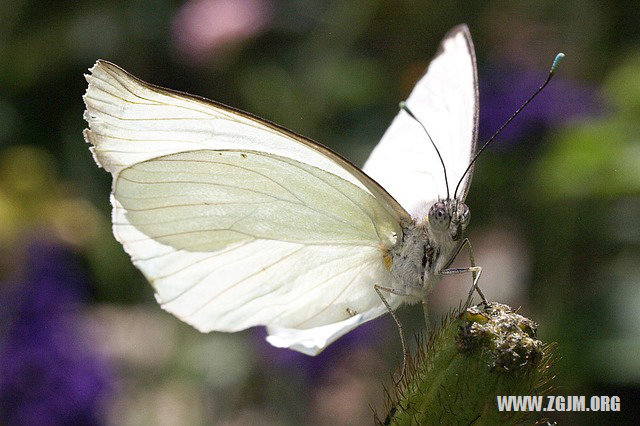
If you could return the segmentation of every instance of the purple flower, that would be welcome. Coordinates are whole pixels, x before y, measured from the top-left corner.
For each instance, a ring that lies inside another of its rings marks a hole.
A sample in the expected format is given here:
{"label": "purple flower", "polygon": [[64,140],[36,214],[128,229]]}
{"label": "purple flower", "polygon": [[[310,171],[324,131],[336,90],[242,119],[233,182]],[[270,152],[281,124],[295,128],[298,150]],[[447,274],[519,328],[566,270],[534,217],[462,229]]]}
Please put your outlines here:
{"label": "purple flower", "polygon": [[68,249],[56,243],[40,242],[29,246],[22,275],[13,282],[0,284],[0,323],[0,423],[28,425],[35,424],[101,424],[102,405],[109,393],[111,385],[109,370],[105,363],[91,348],[91,343],[82,332],[78,310],[86,299],[88,286],[87,279]]}
{"label": "purple flower", "polygon": [[[494,148],[500,147],[528,136],[537,136],[543,131],[583,117],[596,115],[602,111],[602,103],[596,90],[569,80],[557,74],[550,83],[502,132],[495,143]],[[491,67],[491,73],[480,78],[480,143],[485,142],[535,91],[547,77],[547,72],[523,69],[512,66]]]}

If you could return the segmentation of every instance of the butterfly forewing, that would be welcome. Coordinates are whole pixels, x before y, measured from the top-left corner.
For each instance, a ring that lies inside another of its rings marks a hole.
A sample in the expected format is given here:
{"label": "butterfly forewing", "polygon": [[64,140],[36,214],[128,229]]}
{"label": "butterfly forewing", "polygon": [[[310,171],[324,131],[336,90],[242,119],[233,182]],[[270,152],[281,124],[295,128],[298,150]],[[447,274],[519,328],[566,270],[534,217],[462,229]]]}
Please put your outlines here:
{"label": "butterfly forewing", "polygon": [[[478,94],[475,56],[472,41],[467,27],[462,25],[453,29],[444,39],[437,54],[430,64],[426,73],[418,82],[407,100],[407,105],[426,128],[440,151],[448,174],[449,192],[452,197],[456,185],[468,165],[476,144],[478,113]],[[421,126],[405,112],[400,111],[365,164],[363,170],[378,182],[417,220],[424,220],[429,208],[435,200],[447,198],[443,169],[435,150]],[[470,173],[465,179],[459,199],[464,200],[470,179]]]}
{"label": "butterfly forewing", "polygon": [[410,220],[402,207],[381,187],[359,169],[337,154],[314,142],[274,124],[218,103],[202,98],[151,85],[136,78],[112,63],[100,59],[86,76],[89,86],[84,98],[86,106],[85,118],[90,125],[85,132],[85,139],[93,145],[91,149],[98,164],[114,175],[126,167],[154,158],[169,154],[200,149],[232,150],[251,150],[274,154],[313,166],[337,176],[371,193],[385,209],[400,222]]}

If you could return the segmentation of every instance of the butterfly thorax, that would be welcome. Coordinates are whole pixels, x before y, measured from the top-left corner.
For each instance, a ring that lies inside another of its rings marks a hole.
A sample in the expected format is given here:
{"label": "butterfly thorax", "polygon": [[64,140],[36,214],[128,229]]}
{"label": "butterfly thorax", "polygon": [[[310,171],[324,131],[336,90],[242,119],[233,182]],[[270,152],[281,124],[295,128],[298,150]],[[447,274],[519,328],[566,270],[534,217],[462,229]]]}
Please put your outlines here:
{"label": "butterfly thorax", "polygon": [[396,246],[391,253],[392,259],[390,270],[395,279],[394,289],[403,294],[422,301],[442,277],[441,271],[449,267],[459,251],[464,240],[463,233],[469,221],[469,210],[464,203],[453,200],[440,200],[432,205],[426,218],[422,220],[414,220],[403,228],[402,242]]}

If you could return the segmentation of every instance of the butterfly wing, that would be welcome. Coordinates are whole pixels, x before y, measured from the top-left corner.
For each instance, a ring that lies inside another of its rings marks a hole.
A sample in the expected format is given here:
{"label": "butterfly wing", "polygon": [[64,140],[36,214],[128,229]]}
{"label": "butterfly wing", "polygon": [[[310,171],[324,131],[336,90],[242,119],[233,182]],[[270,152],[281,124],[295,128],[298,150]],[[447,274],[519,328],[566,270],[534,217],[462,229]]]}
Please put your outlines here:
{"label": "butterfly wing", "polygon": [[[456,185],[464,172],[475,150],[478,122],[478,93],[475,55],[472,41],[466,25],[460,25],[451,30],[443,40],[437,54],[430,64],[426,73],[418,82],[407,100],[407,106],[424,125],[441,153],[448,175],[449,192],[452,197]],[[417,220],[424,220],[430,206],[438,198],[444,199],[448,195],[441,163],[422,126],[402,110],[396,117],[364,165],[363,170],[380,184]],[[458,199],[464,200],[471,180],[471,171],[464,179]]]}
{"label": "butterfly wing", "polygon": [[[238,331],[256,325],[267,325],[286,334],[294,330],[330,330],[309,347],[308,334],[298,340],[287,337],[289,347],[305,347],[306,353],[315,353],[352,328],[354,322],[371,319],[385,312],[372,286],[392,281],[384,261],[385,252],[396,244],[409,217],[398,203],[360,170],[326,148],[275,125],[205,99],[163,89],[144,83],[113,64],[99,60],[87,76],[89,87],[84,97],[89,129],[84,133],[97,162],[113,175],[112,195],[114,234],[155,289],[157,299],[163,308],[200,330]],[[389,297],[394,308],[400,304],[399,298]]]}
{"label": "butterfly wing", "polygon": [[387,307],[380,305],[361,313],[357,314],[352,317],[337,323],[316,327],[309,329],[293,329],[274,326],[267,327],[268,334],[267,341],[277,347],[294,349],[300,352],[310,355],[315,355],[319,352],[319,348],[323,348],[341,336],[362,324],[383,314],[387,313]]}

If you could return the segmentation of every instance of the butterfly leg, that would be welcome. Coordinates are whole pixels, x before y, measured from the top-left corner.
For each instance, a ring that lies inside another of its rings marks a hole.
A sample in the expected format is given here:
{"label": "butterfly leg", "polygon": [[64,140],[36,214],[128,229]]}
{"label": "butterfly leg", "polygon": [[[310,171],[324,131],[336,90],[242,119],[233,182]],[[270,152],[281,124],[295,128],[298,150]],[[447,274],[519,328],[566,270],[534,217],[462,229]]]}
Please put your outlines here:
{"label": "butterfly leg", "polygon": [[[477,274],[472,272],[473,284],[468,296],[468,298],[465,304],[465,308],[470,307],[472,297],[475,290],[482,299],[482,303],[486,305],[487,303],[486,298],[480,289],[478,285],[479,278],[481,273],[481,266],[480,270]],[[469,239],[465,238],[462,245],[467,247],[467,249],[471,266],[476,268],[475,261],[474,252],[471,244]]]}
{"label": "butterfly leg", "polygon": [[381,289],[392,294],[403,296],[407,296],[407,294],[396,289],[381,286],[377,285],[374,285],[374,288],[380,298],[391,315],[397,326],[399,333],[402,346],[403,356],[403,361],[402,372],[400,377],[396,384],[401,382],[405,375],[409,353],[407,347],[403,329],[402,325],[387,301],[382,294]]}
{"label": "butterfly leg", "polygon": [[458,251],[458,254],[466,245],[469,256],[471,267],[463,268],[451,268],[445,269],[439,272],[440,275],[453,275],[471,272],[472,274],[473,283],[466,302],[463,309],[467,309],[471,304],[473,293],[476,292],[480,295],[483,304],[487,304],[487,301],[484,295],[478,286],[478,282],[482,271],[481,267],[475,265],[475,260],[472,247],[468,238],[465,238]]}

